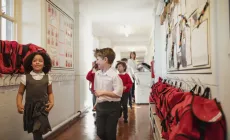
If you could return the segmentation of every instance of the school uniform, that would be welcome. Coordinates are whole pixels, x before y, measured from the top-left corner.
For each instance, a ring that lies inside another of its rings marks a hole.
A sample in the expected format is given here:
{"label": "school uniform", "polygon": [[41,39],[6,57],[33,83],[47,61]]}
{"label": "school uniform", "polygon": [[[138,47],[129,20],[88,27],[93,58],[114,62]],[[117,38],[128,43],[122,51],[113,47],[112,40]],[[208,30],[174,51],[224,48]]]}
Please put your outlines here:
{"label": "school uniform", "polygon": [[93,107],[95,105],[96,101],[96,97],[94,91],[94,81],[95,73],[93,73],[93,70],[90,70],[87,75],[86,78],[87,80],[91,82],[91,86],[90,89],[93,96],[92,101],[93,99]]}
{"label": "school uniform", "polygon": [[[97,98],[96,114],[97,114],[96,118],[97,134],[102,140],[116,140],[117,124],[120,114],[120,102],[121,98],[113,98],[106,96],[101,96]],[[110,68],[105,73],[100,70],[96,72],[94,82],[94,87],[95,91],[99,90],[104,91],[110,91],[117,95],[117,96],[122,97],[123,89],[123,84],[121,79],[118,75],[116,71],[114,69]]]}
{"label": "school uniform", "polygon": [[119,75],[122,80],[123,84],[123,86],[127,87],[126,88],[123,92],[121,100],[121,107],[122,105],[121,113],[121,115],[123,111],[123,113],[124,121],[127,122],[128,116],[128,110],[127,105],[128,99],[130,92],[130,90],[132,86],[132,82],[129,75],[126,73],[123,73],[119,74]]}
{"label": "school uniform", "polygon": [[50,76],[43,73],[36,73],[32,71],[31,70],[30,74],[23,75],[21,78],[21,83],[26,86],[26,91],[25,104],[23,117],[24,127],[24,131],[26,131],[29,133],[33,133],[34,135],[34,139],[36,140],[40,140],[42,139],[42,135],[48,133],[46,132],[51,131],[51,127],[48,119],[48,115],[49,113],[44,109],[46,109],[46,105],[48,102],[48,85],[52,84],[51,78]]}
{"label": "school uniform", "polygon": [[[133,85],[134,81],[134,80],[132,76],[132,71],[128,64],[127,63],[127,67],[126,71],[130,78],[132,82]],[[130,107],[132,110],[132,86],[129,92],[128,98]]]}

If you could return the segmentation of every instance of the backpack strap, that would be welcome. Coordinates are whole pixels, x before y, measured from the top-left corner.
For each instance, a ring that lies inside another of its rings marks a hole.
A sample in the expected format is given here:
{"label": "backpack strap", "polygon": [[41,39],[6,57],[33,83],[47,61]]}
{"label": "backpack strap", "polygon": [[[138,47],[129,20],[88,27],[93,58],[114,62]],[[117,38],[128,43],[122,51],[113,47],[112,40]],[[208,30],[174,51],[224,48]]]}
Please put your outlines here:
{"label": "backpack strap", "polygon": [[197,87],[197,85],[196,85],[189,91],[194,94],[195,91]]}
{"label": "backpack strap", "polygon": [[3,47],[2,49],[3,61],[5,67],[10,67],[11,66],[10,59],[10,51],[7,49],[10,49],[6,47],[9,47],[10,44],[8,43],[10,42],[4,41],[3,42],[2,48]]}
{"label": "backpack strap", "polygon": [[25,45],[22,45],[22,58],[24,58],[29,50],[29,44]]}
{"label": "backpack strap", "polygon": [[210,97],[210,88],[208,87],[206,87],[202,96],[203,97],[209,99]]}

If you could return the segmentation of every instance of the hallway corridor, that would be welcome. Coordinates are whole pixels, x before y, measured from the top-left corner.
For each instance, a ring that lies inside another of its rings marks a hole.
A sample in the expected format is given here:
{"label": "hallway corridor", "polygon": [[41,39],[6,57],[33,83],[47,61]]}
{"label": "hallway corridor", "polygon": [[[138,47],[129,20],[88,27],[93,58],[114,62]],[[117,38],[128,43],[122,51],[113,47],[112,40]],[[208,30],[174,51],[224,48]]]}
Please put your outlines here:
{"label": "hallway corridor", "polygon": [[[148,105],[135,105],[131,111],[129,108],[129,120],[128,124],[124,124],[123,122],[123,118],[120,118],[118,125],[117,140],[152,140],[153,138],[151,131],[150,123],[148,113],[149,109]],[[68,129],[62,133],[57,137],[53,140],[77,140],[75,139],[82,140],[99,140],[97,137],[96,132],[96,128],[94,124],[94,118],[93,113],[90,111],[84,114],[83,114],[82,118],[74,124]]]}

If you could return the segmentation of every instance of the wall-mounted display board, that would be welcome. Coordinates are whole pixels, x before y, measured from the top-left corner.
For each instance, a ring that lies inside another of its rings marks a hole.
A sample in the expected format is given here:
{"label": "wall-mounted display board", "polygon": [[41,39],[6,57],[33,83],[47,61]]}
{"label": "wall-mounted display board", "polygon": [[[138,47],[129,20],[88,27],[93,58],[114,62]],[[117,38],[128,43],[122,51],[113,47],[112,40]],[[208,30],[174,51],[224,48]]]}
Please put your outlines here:
{"label": "wall-mounted display board", "polygon": [[52,64],[54,68],[59,69],[73,69],[74,67],[74,49],[73,45],[74,29],[74,20],[63,11],[54,4],[51,1],[47,0],[46,5],[46,45],[47,51],[49,54],[52,60]]}
{"label": "wall-mounted display board", "polygon": [[166,6],[171,8],[166,10],[167,14],[165,21],[166,33],[167,33],[166,38],[167,69],[168,73],[173,73],[183,71],[183,72],[188,71],[200,69],[211,69],[211,55],[210,32],[210,17],[209,0],[180,0],[178,4],[173,1]]}

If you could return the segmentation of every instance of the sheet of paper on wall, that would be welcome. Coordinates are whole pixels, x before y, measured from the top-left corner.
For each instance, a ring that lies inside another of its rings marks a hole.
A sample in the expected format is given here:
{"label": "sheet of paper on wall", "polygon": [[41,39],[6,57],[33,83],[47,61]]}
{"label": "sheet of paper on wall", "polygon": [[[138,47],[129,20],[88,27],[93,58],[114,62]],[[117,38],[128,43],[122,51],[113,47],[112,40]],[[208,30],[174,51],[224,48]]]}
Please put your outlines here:
{"label": "sheet of paper on wall", "polygon": [[178,49],[180,41],[180,31],[178,23],[176,26],[176,48]]}
{"label": "sheet of paper on wall", "polygon": [[173,11],[173,15],[174,23],[173,25],[175,26],[177,24],[178,20],[178,10],[176,4]]}
{"label": "sheet of paper on wall", "polygon": [[169,69],[171,66],[170,62],[171,58],[171,54],[172,44],[172,38],[173,37],[169,36],[168,41],[167,54],[166,58],[167,56],[167,63],[169,65],[167,65]]}
{"label": "sheet of paper on wall", "polygon": [[186,9],[188,15],[189,13],[189,15],[193,13],[191,12],[194,12],[198,7],[198,0],[186,0]]}
{"label": "sheet of paper on wall", "polygon": [[202,4],[202,6],[208,1],[206,0],[198,0],[198,6],[201,6]]}
{"label": "sheet of paper on wall", "polygon": [[178,13],[177,11],[178,16],[180,14],[182,14],[181,6],[180,2],[178,5],[177,3],[177,9]]}
{"label": "sheet of paper on wall", "polygon": [[186,39],[185,43],[186,51],[186,56],[187,66],[191,65],[192,63],[191,48],[191,38],[190,40],[191,36],[191,31],[189,27],[186,27],[185,30],[186,38],[184,39]]}
{"label": "sheet of paper on wall", "polygon": [[182,40],[181,54],[181,63],[182,67],[185,67],[183,68],[187,67],[187,60],[186,55],[187,57],[186,52],[187,52],[186,49],[187,49],[186,46],[186,40],[184,37]]}
{"label": "sheet of paper on wall", "polygon": [[176,25],[172,30],[172,42],[176,42],[176,35],[177,37],[176,32]]}
{"label": "sheet of paper on wall", "polygon": [[186,0],[182,0],[180,1],[181,9],[181,13],[184,15],[186,12]]}
{"label": "sheet of paper on wall", "polygon": [[195,28],[197,26],[198,18],[198,11],[195,11],[191,16],[189,19],[191,29]]}
{"label": "sheet of paper on wall", "polygon": [[178,62],[177,55],[177,48],[175,44],[174,48],[173,52],[174,50],[174,62],[173,60],[174,64],[174,68],[177,68],[177,60]]}
{"label": "sheet of paper on wall", "polygon": [[193,66],[209,65],[208,64],[209,61],[208,56],[208,23],[206,19],[200,26],[199,28],[195,28],[192,32],[191,44],[192,50],[192,60]]}

